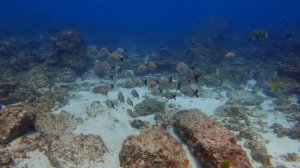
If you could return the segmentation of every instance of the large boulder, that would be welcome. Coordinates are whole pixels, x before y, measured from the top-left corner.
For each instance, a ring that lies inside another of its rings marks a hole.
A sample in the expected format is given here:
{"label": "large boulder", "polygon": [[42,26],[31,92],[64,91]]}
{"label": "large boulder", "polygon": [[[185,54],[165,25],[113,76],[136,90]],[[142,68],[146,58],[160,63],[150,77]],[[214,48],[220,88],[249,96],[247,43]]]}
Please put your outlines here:
{"label": "large boulder", "polygon": [[177,140],[162,129],[158,128],[154,128],[147,131],[137,136],[129,136],[123,143],[121,151],[119,155],[120,163],[123,168],[135,168],[148,167],[171,168],[189,168],[189,163],[186,157],[181,144]]}
{"label": "large boulder", "polygon": [[80,37],[79,33],[73,30],[67,30],[65,31],[57,33],[54,37],[51,38],[51,39],[53,43],[53,49],[58,60],[58,65],[60,65],[64,67],[68,67],[73,69],[78,72],[80,72],[84,70],[87,66],[87,61],[88,63],[86,49],[84,44],[81,38]]}
{"label": "large boulder", "polygon": [[36,117],[37,109],[34,108],[26,104],[19,104],[21,105],[9,106],[1,111],[0,112],[0,144],[4,144],[8,143],[12,141],[16,138],[26,133],[26,132],[34,130],[34,122]]}
{"label": "large boulder", "polygon": [[225,167],[240,168],[252,168],[251,164],[246,154],[243,150],[240,145],[237,144],[237,139],[233,132],[232,132],[225,127],[219,123],[211,119],[204,114],[198,110],[192,109],[194,110],[185,110],[177,113],[174,118],[175,120],[174,125],[175,129],[178,134],[191,149],[196,158],[201,162],[204,168],[221,168]]}

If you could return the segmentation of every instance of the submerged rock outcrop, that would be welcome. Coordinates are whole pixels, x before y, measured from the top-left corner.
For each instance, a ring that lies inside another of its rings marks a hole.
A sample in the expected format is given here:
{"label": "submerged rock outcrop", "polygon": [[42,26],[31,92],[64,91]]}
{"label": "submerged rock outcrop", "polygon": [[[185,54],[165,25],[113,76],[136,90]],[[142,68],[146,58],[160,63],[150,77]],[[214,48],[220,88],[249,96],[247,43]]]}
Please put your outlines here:
{"label": "submerged rock outcrop", "polygon": [[147,131],[137,136],[129,136],[124,142],[121,151],[119,155],[120,163],[123,168],[131,168],[150,167],[173,168],[189,168],[189,162],[186,157],[181,144],[177,140],[162,129],[158,128],[154,128]]}
{"label": "submerged rock outcrop", "polygon": [[53,43],[53,49],[58,60],[57,64],[64,67],[68,67],[73,69],[78,72],[82,72],[87,66],[88,59],[85,46],[83,41],[80,37],[79,33],[73,30],[67,30],[65,31],[57,33],[54,37],[51,38],[51,39]]}
{"label": "submerged rock outcrop", "polygon": [[33,131],[34,129],[34,123],[36,116],[37,110],[29,105],[25,104],[19,104],[21,105],[9,106],[0,112],[0,144],[4,144],[8,143],[12,141],[16,138],[23,135],[24,134],[29,131]]}
{"label": "submerged rock outcrop", "polygon": [[194,110],[187,110],[181,111],[176,114],[174,118],[175,119],[174,126],[178,134],[191,149],[195,156],[201,163],[205,168],[221,168],[225,167],[240,168],[252,168],[251,164],[246,154],[243,150],[241,146],[237,144],[237,139],[233,132],[232,132],[225,127],[219,123],[211,119],[204,114],[198,110],[192,109]]}

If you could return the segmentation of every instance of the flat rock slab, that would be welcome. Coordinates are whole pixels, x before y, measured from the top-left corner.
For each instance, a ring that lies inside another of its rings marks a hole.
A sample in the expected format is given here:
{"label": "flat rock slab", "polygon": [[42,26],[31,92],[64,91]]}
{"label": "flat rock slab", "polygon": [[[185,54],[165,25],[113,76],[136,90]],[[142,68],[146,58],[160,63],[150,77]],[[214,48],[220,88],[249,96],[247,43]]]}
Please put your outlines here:
{"label": "flat rock slab", "polygon": [[159,128],[153,128],[137,136],[129,136],[123,143],[121,151],[119,155],[120,163],[123,168],[150,168],[154,167],[159,168],[189,168],[189,163],[186,157],[181,144],[173,137],[164,130]]}
{"label": "flat rock slab", "polygon": [[5,144],[10,142],[16,138],[22,135],[28,131],[34,130],[34,122],[36,115],[36,109],[26,104],[19,104],[21,105],[10,106],[0,111],[0,144]]}
{"label": "flat rock slab", "polygon": [[104,162],[104,155],[108,150],[100,136],[92,135],[81,135],[83,134],[78,135],[71,133],[67,133],[58,138],[50,139],[46,139],[47,145],[45,152],[52,166],[59,168],[84,167],[92,167],[96,164],[100,162]]}
{"label": "flat rock slab", "polygon": [[237,139],[233,132],[229,130],[221,124],[211,119],[199,111],[200,110],[193,109],[191,110],[185,110],[177,113],[174,118],[175,119],[174,126],[177,133],[190,148],[197,159],[200,161],[204,168],[222,168],[226,167],[237,168],[252,168],[251,164],[246,154],[243,150],[240,145],[237,144]]}

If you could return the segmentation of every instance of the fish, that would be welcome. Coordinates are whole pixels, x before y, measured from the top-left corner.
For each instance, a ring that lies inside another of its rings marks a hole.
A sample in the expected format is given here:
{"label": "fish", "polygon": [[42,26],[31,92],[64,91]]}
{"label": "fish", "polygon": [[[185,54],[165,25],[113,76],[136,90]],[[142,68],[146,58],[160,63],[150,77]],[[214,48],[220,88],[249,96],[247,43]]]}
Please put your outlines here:
{"label": "fish", "polygon": [[139,95],[138,92],[134,89],[131,90],[131,94],[134,98],[135,97],[139,99]]}
{"label": "fish", "polygon": [[113,53],[109,53],[108,58],[112,61],[119,61],[120,59],[118,55],[119,54]]}
{"label": "fish", "polygon": [[160,80],[159,81],[159,87],[164,89],[168,89],[172,87],[173,81],[172,76],[169,78],[163,78]]}
{"label": "fish", "polygon": [[258,41],[263,41],[268,39],[268,33],[264,30],[258,29],[254,31],[251,33],[251,35],[253,40]]}
{"label": "fish", "polygon": [[139,78],[135,78],[134,80],[136,88],[137,87],[142,87],[144,85],[144,81],[143,80]]}
{"label": "fish", "polygon": [[133,101],[128,97],[126,100],[127,104],[133,107]]}
{"label": "fish", "polygon": [[228,52],[223,56],[228,59],[232,58],[236,56],[236,53],[235,53],[231,51]]}
{"label": "fish", "polygon": [[172,93],[168,91],[166,91],[162,93],[162,97],[164,97],[168,99],[172,99],[176,100],[176,93]]}
{"label": "fish", "polygon": [[161,95],[162,91],[162,89],[160,88],[155,88],[151,89],[151,94],[157,96]]}
{"label": "fish", "polygon": [[148,86],[148,80],[146,79],[144,79],[143,82],[145,86]]}
{"label": "fish", "polygon": [[0,103],[0,110],[2,110],[2,105]]}
{"label": "fish", "polygon": [[176,90],[181,90],[181,81],[178,81],[176,88]]}
{"label": "fish", "polygon": [[191,69],[189,72],[189,77],[188,82],[190,85],[193,81],[194,82],[198,83],[199,81],[200,76],[199,72],[195,69]]}
{"label": "fish", "polygon": [[114,102],[110,100],[106,100],[105,103],[107,107],[115,109],[115,103]]}
{"label": "fish", "polygon": [[149,89],[157,87],[159,83],[159,81],[157,80],[151,80],[147,82],[147,83],[148,88],[151,88]]}
{"label": "fish", "polygon": [[198,90],[196,90],[198,89],[194,90],[190,87],[184,87],[179,91],[184,95],[190,97],[194,97],[195,95],[198,99],[199,95],[198,94]]}
{"label": "fish", "polygon": [[120,90],[118,93],[118,100],[122,103],[124,103],[124,96],[122,92]]}

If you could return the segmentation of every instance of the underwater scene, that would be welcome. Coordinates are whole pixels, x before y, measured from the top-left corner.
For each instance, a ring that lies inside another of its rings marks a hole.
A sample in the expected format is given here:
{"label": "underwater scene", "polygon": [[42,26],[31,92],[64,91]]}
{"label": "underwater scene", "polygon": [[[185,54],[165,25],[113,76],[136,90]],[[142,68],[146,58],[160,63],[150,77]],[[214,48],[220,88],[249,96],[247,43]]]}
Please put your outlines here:
{"label": "underwater scene", "polygon": [[207,1],[193,0],[52,0],[0,0],[0,168],[7,168],[300,168],[300,0],[243,0],[213,0]]}

